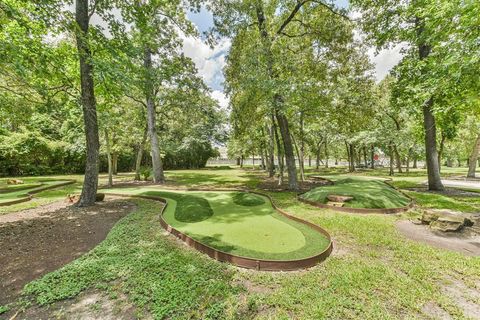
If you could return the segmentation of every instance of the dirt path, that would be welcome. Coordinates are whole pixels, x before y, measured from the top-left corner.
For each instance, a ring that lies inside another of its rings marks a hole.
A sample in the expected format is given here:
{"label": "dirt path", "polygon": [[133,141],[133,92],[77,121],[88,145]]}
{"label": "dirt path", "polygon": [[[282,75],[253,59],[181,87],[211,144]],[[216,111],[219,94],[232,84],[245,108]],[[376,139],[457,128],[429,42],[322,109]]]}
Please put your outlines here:
{"label": "dirt path", "polygon": [[116,222],[134,209],[135,205],[125,200],[109,197],[105,201],[88,208],[78,208],[58,202],[42,207],[0,216],[0,306],[15,300],[25,284],[70,262],[90,250],[103,240]]}
{"label": "dirt path", "polygon": [[441,248],[462,253],[469,256],[480,256],[480,236],[474,236],[463,233],[444,233],[432,231],[426,225],[417,225],[408,220],[401,220],[396,223],[397,230],[407,238],[416,241],[422,242],[438,248]]}

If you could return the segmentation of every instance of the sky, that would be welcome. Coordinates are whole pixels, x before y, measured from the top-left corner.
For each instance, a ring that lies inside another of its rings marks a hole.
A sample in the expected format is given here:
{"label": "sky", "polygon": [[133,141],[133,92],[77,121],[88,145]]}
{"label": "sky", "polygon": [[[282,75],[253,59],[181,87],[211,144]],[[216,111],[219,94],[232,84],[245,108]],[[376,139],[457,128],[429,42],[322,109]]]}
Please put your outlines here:
{"label": "sky", "polygon": [[[222,71],[225,64],[225,58],[228,53],[231,43],[230,39],[222,39],[213,49],[200,38],[187,37],[183,39],[183,48],[185,55],[191,57],[195,63],[199,73],[203,78],[206,83],[212,90],[212,97],[218,101],[221,107],[226,108],[228,105],[228,99],[224,93],[223,88],[224,77]],[[387,50],[383,50],[377,53],[373,47],[367,52],[375,68],[375,72],[377,81],[382,80],[388,73],[401,59],[400,46]],[[188,17],[197,27],[198,31],[202,33],[213,26],[213,15],[203,7],[199,13],[189,13]],[[342,8],[348,8],[348,0],[334,0],[335,6]]]}

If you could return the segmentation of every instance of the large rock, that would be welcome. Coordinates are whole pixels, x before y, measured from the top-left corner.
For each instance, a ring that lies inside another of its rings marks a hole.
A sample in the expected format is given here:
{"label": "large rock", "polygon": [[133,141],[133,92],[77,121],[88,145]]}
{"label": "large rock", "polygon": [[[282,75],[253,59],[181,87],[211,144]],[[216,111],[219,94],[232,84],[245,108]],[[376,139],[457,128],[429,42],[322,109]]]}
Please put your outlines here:
{"label": "large rock", "polygon": [[459,231],[465,226],[469,226],[473,225],[471,215],[464,214],[459,212],[455,212],[442,210],[428,210],[423,213],[421,220],[423,224],[427,224],[433,229],[445,232],[455,231]]}
{"label": "large rock", "polygon": [[465,218],[461,216],[458,216],[452,215],[450,216],[446,216],[440,217],[436,220],[432,222],[431,222],[430,226],[432,229],[441,231],[446,232],[458,231],[462,229],[464,227],[465,223]]}

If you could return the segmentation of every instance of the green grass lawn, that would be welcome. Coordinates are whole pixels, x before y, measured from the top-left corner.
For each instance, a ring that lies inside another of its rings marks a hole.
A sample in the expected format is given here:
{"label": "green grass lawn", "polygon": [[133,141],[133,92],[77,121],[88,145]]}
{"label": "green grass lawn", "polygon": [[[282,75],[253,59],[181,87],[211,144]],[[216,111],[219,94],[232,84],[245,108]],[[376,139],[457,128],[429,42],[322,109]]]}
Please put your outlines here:
{"label": "green grass lawn", "polygon": [[375,179],[368,179],[361,177],[327,177],[334,179],[334,185],[323,186],[315,188],[303,194],[302,197],[308,200],[323,203],[328,203],[327,195],[336,195],[353,196],[352,200],[346,202],[345,207],[358,208],[396,208],[405,206],[409,204],[410,200],[399,192],[382,181]]}
{"label": "green grass lawn", "polygon": [[[134,200],[138,205],[137,210],[117,223],[104,242],[87,254],[62,268],[28,285],[24,290],[33,301],[45,304],[73,297],[86,290],[94,288],[105,292],[113,301],[123,296],[136,307],[139,317],[183,319],[434,319],[439,317],[425,309],[426,304],[435,306],[454,319],[469,319],[462,311],[462,304],[455,301],[458,295],[444,289],[454,282],[466,287],[461,293],[467,295],[471,289],[478,294],[469,296],[468,301],[479,304],[480,280],[480,258],[467,256],[405,239],[395,228],[395,222],[400,219],[406,219],[408,215],[357,215],[316,208],[298,201],[294,192],[270,192],[276,204],[291,214],[319,225],[328,230],[335,242],[333,254],[323,263],[306,271],[294,272],[259,272],[239,269],[213,260],[180,244],[164,233],[158,222],[159,204],[152,201]],[[212,187],[223,187],[227,184],[241,186],[247,184],[254,186],[258,173],[233,169],[219,175],[219,170],[201,170],[183,171],[177,175],[167,172],[167,179],[174,179],[178,186],[189,187],[188,180],[200,185],[207,184]],[[421,182],[426,179],[425,171],[418,170],[417,177],[396,175],[393,181],[403,183]],[[426,201],[442,206],[449,204],[437,201],[436,194],[423,194]],[[255,205],[255,200],[237,196],[231,202]],[[379,170],[367,176],[385,177],[386,170]],[[457,202],[462,200],[455,197],[441,196]],[[472,199],[468,203],[474,205],[476,200]]]}
{"label": "green grass lawn", "polygon": [[167,199],[168,204],[163,216],[167,223],[196,240],[219,250],[243,257],[271,260],[292,260],[310,257],[320,253],[325,250],[329,243],[328,239],[322,234],[307,225],[294,221],[278,213],[272,206],[268,198],[259,195],[237,192],[162,191],[155,187],[141,188],[125,188],[108,190],[110,192],[156,196]]}
{"label": "green grass lawn", "polygon": [[64,180],[36,179],[28,179],[27,183],[15,185],[9,185],[4,182],[0,183],[0,203],[7,202],[14,200],[28,197],[28,193],[34,191],[43,189],[43,188],[67,182]]}

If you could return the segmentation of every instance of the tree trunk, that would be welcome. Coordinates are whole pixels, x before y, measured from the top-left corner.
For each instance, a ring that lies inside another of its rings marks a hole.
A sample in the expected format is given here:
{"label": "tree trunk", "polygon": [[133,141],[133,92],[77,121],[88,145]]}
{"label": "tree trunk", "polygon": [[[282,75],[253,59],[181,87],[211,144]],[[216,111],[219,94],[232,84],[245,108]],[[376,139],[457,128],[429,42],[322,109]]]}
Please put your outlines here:
{"label": "tree trunk", "polygon": [[284,165],[282,149],[280,140],[275,120],[274,116],[272,114],[273,131],[277,147],[277,157],[278,161],[279,171],[278,180],[279,178],[278,184],[281,185],[283,184],[284,174]]}
{"label": "tree trunk", "polygon": [[237,157],[236,160],[236,165],[239,166],[240,166],[240,157]]}
{"label": "tree trunk", "polygon": [[270,163],[269,170],[269,177],[273,177],[275,173],[274,153],[275,146],[274,145],[274,128],[273,124],[271,124],[268,129],[269,136],[268,151],[268,162]]}
{"label": "tree trunk", "polygon": [[394,151],[394,152],[396,160],[397,171],[400,173],[402,173],[402,167],[401,158],[397,148],[396,144],[393,145]]}
{"label": "tree trunk", "polygon": [[244,162],[244,157],[242,154],[241,158],[240,167],[243,168]]}
{"label": "tree trunk", "polygon": [[[297,180],[297,176],[293,146],[289,129],[288,121],[285,115],[276,112],[276,116],[278,123],[283,142],[284,152],[285,157],[288,176],[288,190],[298,190]],[[281,97],[276,98],[281,100]]]}
{"label": "tree trunk", "polygon": [[311,156],[309,153],[308,159],[308,163],[309,169],[312,165],[312,163],[311,160],[312,162]]}
{"label": "tree trunk", "polygon": [[406,172],[409,173],[410,167],[410,161],[412,153],[412,148],[409,148],[406,161]]}
{"label": "tree trunk", "polygon": [[108,186],[110,189],[113,185],[113,169],[112,158],[111,147],[110,143],[107,129],[105,129],[105,137],[107,153],[108,171]]}
{"label": "tree trunk", "polygon": [[363,147],[364,163],[366,169],[368,167],[367,152],[366,146],[363,146]]}
{"label": "tree trunk", "polygon": [[144,50],[144,66],[146,74],[145,89],[146,100],[147,108],[147,120],[150,139],[151,147],[153,178],[154,183],[162,183],[165,181],[162,162],[160,155],[160,150],[158,137],[156,129],[156,114],[154,98],[154,92],[152,75],[152,54],[150,49],[147,46]]}
{"label": "tree trunk", "polygon": [[469,157],[469,167],[467,177],[470,178],[475,178],[475,174],[477,163],[477,161],[480,149],[480,134],[478,134],[473,148],[471,153]]}
{"label": "tree trunk", "polygon": [[[284,110],[283,106],[284,102],[282,97],[278,91],[273,96],[273,105],[280,132],[282,137],[288,175],[288,188],[291,190],[298,190],[294,152],[290,134],[288,121],[285,115],[280,112]],[[268,32],[267,25],[262,2],[258,1],[255,8],[260,36],[262,43],[268,70],[268,75],[271,80],[276,80],[278,77],[274,70],[274,57],[271,46],[272,46],[272,40]]]}
{"label": "tree trunk", "polygon": [[441,139],[439,148],[438,153],[438,159],[439,171],[441,171],[442,161],[442,156],[443,154],[445,141],[446,137],[442,130],[441,135]]}
{"label": "tree trunk", "polygon": [[328,165],[329,158],[328,145],[328,141],[326,136],[325,139],[324,143],[325,157],[325,168],[329,168],[329,163]]}
{"label": "tree trunk", "polygon": [[295,147],[298,159],[299,167],[300,171],[301,181],[305,181],[304,171],[303,164],[303,154],[302,156],[301,151],[298,147],[298,146],[297,142],[296,142],[294,137],[292,135],[292,139],[294,143],[294,147]]}
{"label": "tree trunk", "polygon": [[320,162],[320,153],[321,149],[319,148],[317,148],[316,157],[316,170],[319,170]]}
{"label": "tree trunk", "polygon": [[96,103],[94,91],[93,66],[91,56],[88,33],[89,23],[88,0],[75,0],[75,16],[78,27],[76,33],[76,42],[79,55],[81,96],[81,100],[83,112],[86,141],[86,164],[84,181],[80,198],[77,205],[83,207],[93,205],[95,202],[98,185],[99,157],[99,136],[97,118]]}
{"label": "tree trunk", "polygon": [[112,171],[113,175],[117,175],[118,173],[118,155],[115,151],[113,154],[112,152]]}
{"label": "tree trunk", "polygon": [[351,161],[350,148],[349,144],[346,140],[345,143],[347,156],[349,167],[349,172],[351,172],[352,165]]}
{"label": "tree trunk", "polygon": [[148,128],[149,127],[145,128],[142,140],[138,147],[138,148],[135,165],[135,179],[136,181],[140,181],[141,179],[140,173],[142,158],[143,158],[143,154],[147,138],[148,132]]}
{"label": "tree trunk", "polygon": [[375,169],[375,150],[374,145],[371,145],[371,166],[370,164],[371,169]]}
{"label": "tree trunk", "polygon": [[426,159],[428,178],[428,186],[429,190],[441,191],[445,189],[441,181],[439,168],[438,157],[436,146],[436,129],[434,116],[432,112],[431,108],[433,101],[431,98],[423,107],[424,121],[425,138],[426,154]]}
{"label": "tree trunk", "polygon": [[304,148],[305,150],[304,143],[304,117],[303,110],[300,114],[300,133],[299,140],[300,138],[299,145],[299,154],[298,154],[300,165],[301,180],[305,182],[304,162]]}
{"label": "tree trunk", "polygon": [[[436,127],[435,118],[432,110],[433,102],[433,97],[431,97],[422,105],[423,111],[424,122],[425,140],[426,162],[428,177],[428,189],[430,190],[443,191],[444,187],[441,181],[436,142]],[[415,24],[416,24],[418,44],[419,59],[422,60],[428,57],[432,48],[424,42],[424,32],[425,26],[422,18],[416,17]],[[422,70],[422,74],[427,71]]]}
{"label": "tree trunk", "polygon": [[390,158],[389,169],[389,175],[392,176],[394,175],[394,150],[392,144],[390,144],[389,147],[389,154]]}
{"label": "tree trunk", "polygon": [[350,173],[351,172],[355,172],[355,148],[353,144],[349,144],[349,152],[351,159],[350,163],[351,163]]}
{"label": "tree trunk", "polygon": [[255,168],[255,156],[253,153],[252,158],[252,166],[254,170]]}
{"label": "tree trunk", "polygon": [[413,163],[412,169],[413,167],[413,169],[417,169],[418,167],[417,160],[417,156],[418,155],[414,154]]}

